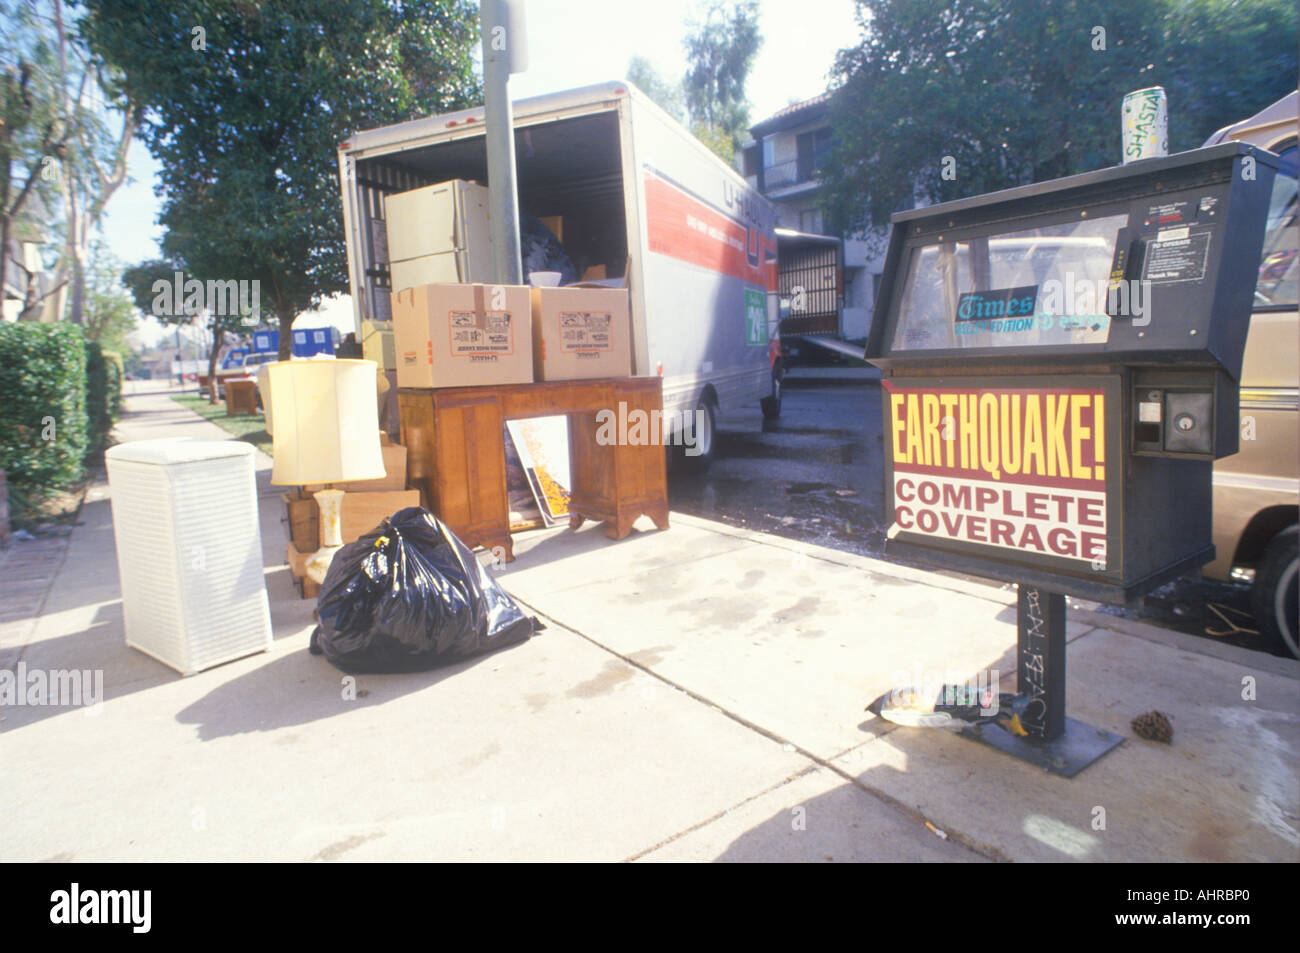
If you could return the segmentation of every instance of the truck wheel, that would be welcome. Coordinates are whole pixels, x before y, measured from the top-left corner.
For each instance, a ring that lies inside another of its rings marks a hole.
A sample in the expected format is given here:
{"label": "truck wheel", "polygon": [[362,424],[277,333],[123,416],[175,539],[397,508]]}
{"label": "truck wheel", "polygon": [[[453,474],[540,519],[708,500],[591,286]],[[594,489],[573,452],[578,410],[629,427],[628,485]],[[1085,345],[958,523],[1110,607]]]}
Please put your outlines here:
{"label": "truck wheel", "polygon": [[1254,612],[1261,631],[1269,646],[1287,652],[1293,657],[1300,658],[1300,643],[1297,638],[1297,616],[1300,611],[1300,590],[1297,585],[1300,574],[1300,557],[1297,552],[1300,535],[1293,527],[1279,534],[1269,543],[1257,568],[1252,594]]}
{"label": "truck wheel", "polygon": [[689,448],[683,442],[674,447],[674,459],[675,469],[684,474],[698,475],[704,473],[714,460],[716,448],[716,415],[713,403],[701,399],[691,424],[694,429],[693,438],[693,446]]}
{"label": "truck wheel", "polygon": [[781,411],[784,369],[778,366],[772,373],[772,392],[770,396],[762,398],[761,403],[762,412],[765,419],[774,419],[779,418]]}

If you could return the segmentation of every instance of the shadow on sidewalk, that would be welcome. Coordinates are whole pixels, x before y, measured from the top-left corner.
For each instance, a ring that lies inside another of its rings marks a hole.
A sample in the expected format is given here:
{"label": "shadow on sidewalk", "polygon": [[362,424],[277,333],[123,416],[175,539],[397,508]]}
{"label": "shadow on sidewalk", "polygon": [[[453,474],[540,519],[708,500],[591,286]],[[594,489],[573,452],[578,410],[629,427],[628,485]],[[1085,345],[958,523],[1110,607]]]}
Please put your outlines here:
{"label": "shadow on sidewalk", "polygon": [[848,781],[814,798],[790,803],[731,842],[712,862],[717,863],[780,863],[871,862],[986,862],[990,859],[950,838],[940,838],[924,826],[926,820],[916,812],[897,807],[885,808],[866,788],[877,790],[893,785],[877,783],[885,776],[903,773],[892,767],[878,766],[858,776],[859,785]]}
{"label": "shadow on sidewalk", "polygon": [[[59,715],[75,713],[87,703],[109,702],[122,697],[161,686],[179,677],[175,672],[156,660],[127,646],[123,636],[121,602],[98,604],[88,625],[80,631],[39,639],[24,646],[21,659],[8,667],[27,673],[30,682],[31,672],[43,672],[53,692],[58,673],[78,673],[78,692],[82,693],[76,704],[63,705],[36,703],[0,707],[4,720],[2,733],[9,734]],[[96,673],[101,675],[102,697],[88,697],[87,693],[95,694]]]}
{"label": "shadow on sidewalk", "polygon": [[[53,584],[28,642],[6,647],[3,656],[10,671],[22,660],[28,672],[101,672],[105,701],[111,701],[178,681],[182,676],[169,666],[127,645],[110,502],[104,498],[85,503],[66,558]],[[300,635],[309,624],[314,602],[298,599],[287,565],[276,565],[263,544],[262,560],[275,642]],[[72,706],[29,704],[2,707],[4,732],[10,732],[77,709]],[[39,615],[33,610],[26,618]]]}
{"label": "shadow on sidewalk", "polygon": [[301,726],[387,704],[412,693],[428,689],[500,654],[492,653],[426,672],[349,676],[319,656],[313,656],[305,649],[281,656],[241,676],[217,685],[207,695],[175,714],[178,722],[195,726],[200,741]]}

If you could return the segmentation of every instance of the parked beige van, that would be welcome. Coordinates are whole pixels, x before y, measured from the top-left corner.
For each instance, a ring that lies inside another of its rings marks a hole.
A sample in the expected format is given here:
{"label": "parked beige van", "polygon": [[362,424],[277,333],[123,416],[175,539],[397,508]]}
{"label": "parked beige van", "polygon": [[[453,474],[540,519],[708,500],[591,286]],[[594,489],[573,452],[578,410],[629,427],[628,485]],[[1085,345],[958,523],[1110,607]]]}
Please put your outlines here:
{"label": "parked beige van", "polygon": [[1300,497],[1300,311],[1296,308],[1300,269],[1297,248],[1297,115],[1300,93],[1293,92],[1256,115],[1217,132],[1204,145],[1233,140],[1253,143],[1281,156],[1284,170],[1276,177],[1240,384],[1240,452],[1216,462],[1214,473],[1213,521],[1216,560],[1203,570],[1207,578],[1253,580],[1252,599],[1257,625],[1266,640],[1300,658],[1297,636],[1300,560],[1297,554],[1298,501]]}

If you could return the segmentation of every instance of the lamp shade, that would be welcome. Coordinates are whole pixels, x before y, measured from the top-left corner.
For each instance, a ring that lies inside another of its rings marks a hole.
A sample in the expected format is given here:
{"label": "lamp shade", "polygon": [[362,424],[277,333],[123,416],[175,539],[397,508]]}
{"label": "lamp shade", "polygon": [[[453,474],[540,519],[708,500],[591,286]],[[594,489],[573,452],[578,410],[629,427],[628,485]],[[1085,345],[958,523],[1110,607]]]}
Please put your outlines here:
{"label": "lamp shade", "polygon": [[382,478],[386,474],[379,440],[376,383],[377,366],[373,361],[332,359],[277,362],[268,366],[274,423],[272,484],[288,485],[317,484]]}

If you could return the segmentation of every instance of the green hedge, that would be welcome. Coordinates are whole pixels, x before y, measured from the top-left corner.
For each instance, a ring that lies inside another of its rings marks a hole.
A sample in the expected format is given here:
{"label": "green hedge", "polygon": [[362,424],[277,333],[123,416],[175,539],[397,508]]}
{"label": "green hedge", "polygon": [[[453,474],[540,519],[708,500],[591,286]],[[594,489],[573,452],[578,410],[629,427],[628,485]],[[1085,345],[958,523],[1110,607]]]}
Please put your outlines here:
{"label": "green hedge", "polygon": [[86,404],[86,349],[81,328],[74,325],[0,322],[0,466],[6,471],[16,518],[40,502],[48,492],[75,484],[83,475],[88,442]]}
{"label": "green hedge", "polygon": [[122,400],[122,383],[123,373],[121,357],[116,352],[104,351],[96,341],[86,341],[85,403],[88,428],[87,439],[87,452],[94,456],[107,448],[109,435],[115,422],[120,416]]}
{"label": "green hedge", "polygon": [[125,369],[122,355],[115,351],[104,351],[104,355],[109,367],[110,403],[111,416],[114,422],[120,419],[123,407],[123,383],[125,376]]}

